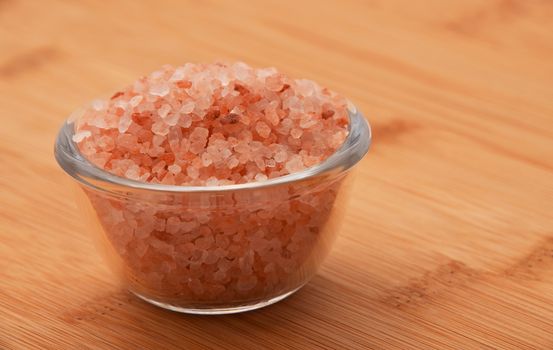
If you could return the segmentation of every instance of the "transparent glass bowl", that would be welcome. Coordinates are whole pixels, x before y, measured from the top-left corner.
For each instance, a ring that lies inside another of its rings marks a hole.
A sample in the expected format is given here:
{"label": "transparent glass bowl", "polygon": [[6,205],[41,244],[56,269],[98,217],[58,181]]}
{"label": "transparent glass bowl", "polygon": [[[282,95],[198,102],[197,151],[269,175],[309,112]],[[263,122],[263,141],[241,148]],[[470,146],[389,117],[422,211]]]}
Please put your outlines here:
{"label": "transparent glass bowl", "polygon": [[61,167],[76,180],[78,202],[99,245],[110,265],[135,295],[151,303],[175,311],[203,314],[221,314],[251,310],[277,302],[300,288],[315,274],[329,250],[339,230],[347,202],[351,179],[350,170],[368,151],[371,135],[367,122],[358,111],[350,111],[349,136],[340,149],[322,163],[297,173],[261,182],[220,186],[174,186],[139,182],[116,176],[94,166],[82,156],[72,138],[74,131],[74,123],[65,123],[58,135],[55,146],[55,156]]}

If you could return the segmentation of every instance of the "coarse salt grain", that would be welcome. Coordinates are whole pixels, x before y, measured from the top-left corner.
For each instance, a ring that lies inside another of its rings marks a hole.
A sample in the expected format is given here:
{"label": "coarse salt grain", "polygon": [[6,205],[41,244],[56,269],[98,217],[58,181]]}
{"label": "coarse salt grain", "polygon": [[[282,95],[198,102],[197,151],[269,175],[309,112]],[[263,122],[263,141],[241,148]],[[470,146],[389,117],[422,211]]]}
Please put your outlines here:
{"label": "coarse salt grain", "polygon": [[130,104],[133,108],[134,107],[138,106],[143,99],[144,97],[141,95],[135,95],[137,96],[133,96],[129,101],[129,106]]}
{"label": "coarse salt grain", "polygon": [[261,173],[257,173],[259,174],[256,174],[255,179],[257,181],[266,181],[268,179],[266,175]]}
{"label": "coarse salt grain", "polygon": [[161,106],[158,112],[160,117],[163,119],[165,119],[171,110],[171,106],[169,104],[165,104]]}
{"label": "coarse salt grain", "polygon": [[161,97],[166,96],[170,91],[170,87],[167,85],[162,83],[162,84],[152,86],[150,89],[150,94],[153,95]]}
{"label": "coarse salt grain", "polygon": [[267,138],[270,134],[271,133],[271,129],[265,122],[261,121],[259,121],[256,126],[256,130],[259,135],[263,138]]}
{"label": "coarse salt grain", "polygon": [[74,134],[72,138],[73,141],[78,143],[82,141],[86,138],[91,136],[91,132],[86,130],[85,131],[81,131]]}
{"label": "coarse salt grain", "polygon": [[186,114],[188,114],[194,111],[195,105],[193,101],[186,101],[188,102],[184,103],[180,109],[180,112]]}
{"label": "coarse salt grain", "polygon": [[181,172],[181,167],[175,164],[172,165],[168,167],[168,171],[174,174],[175,175]]}
{"label": "coarse salt grain", "polygon": [[294,155],[287,163],[286,161],[285,167],[288,172],[291,173],[297,172],[303,170],[305,166],[304,165],[300,156],[296,155]]}
{"label": "coarse salt grain", "polygon": [[130,126],[132,122],[132,120],[130,116],[126,115],[119,119],[118,128],[119,133],[123,133],[127,131]]}

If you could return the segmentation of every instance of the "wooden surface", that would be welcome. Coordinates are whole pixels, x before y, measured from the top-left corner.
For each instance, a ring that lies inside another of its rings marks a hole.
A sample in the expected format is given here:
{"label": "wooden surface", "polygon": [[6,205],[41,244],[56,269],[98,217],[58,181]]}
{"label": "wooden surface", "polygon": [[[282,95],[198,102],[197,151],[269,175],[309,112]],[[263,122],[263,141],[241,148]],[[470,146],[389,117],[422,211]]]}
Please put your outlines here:
{"label": "wooden surface", "polygon": [[[42,1],[0,0],[0,349],[122,349],[215,348],[238,349],[284,348],[383,349],[553,349],[553,20],[553,2],[548,0],[308,1]],[[259,311],[223,317],[194,317],[165,311],[141,302],[124,291],[99,258],[73,201],[69,178],[56,166],[52,150],[56,132],[62,121],[77,105],[111,92],[164,63],[240,59],[257,66],[273,65],[295,76],[312,78],[352,98],[373,124],[374,142],[368,157],[362,162],[345,227],[320,273],[305,288],[287,300]]]}

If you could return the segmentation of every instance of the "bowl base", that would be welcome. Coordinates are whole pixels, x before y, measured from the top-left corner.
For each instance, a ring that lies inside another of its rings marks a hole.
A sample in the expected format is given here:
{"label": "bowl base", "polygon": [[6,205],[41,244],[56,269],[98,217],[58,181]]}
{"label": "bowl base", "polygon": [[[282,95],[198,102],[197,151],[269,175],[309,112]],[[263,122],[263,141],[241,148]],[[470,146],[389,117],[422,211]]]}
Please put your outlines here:
{"label": "bowl base", "polygon": [[181,313],[203,315],[219,315],[239,313],[250,311],[265,307],[280,301],[291,295],[301,288],[301,285],[300,287],[271,299],[255,303],[225,308],[187,308],[153,300],[138,293],[131,290],[131,292],[139,298],[151,304],[169,310]]}

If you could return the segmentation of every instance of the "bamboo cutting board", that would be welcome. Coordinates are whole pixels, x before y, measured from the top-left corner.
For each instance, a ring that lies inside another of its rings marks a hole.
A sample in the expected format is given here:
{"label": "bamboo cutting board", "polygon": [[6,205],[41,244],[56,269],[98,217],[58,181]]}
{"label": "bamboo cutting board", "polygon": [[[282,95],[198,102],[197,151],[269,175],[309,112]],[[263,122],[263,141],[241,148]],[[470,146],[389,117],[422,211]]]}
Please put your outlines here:
{"label": "bamboo cutting board", "polygon": [[[553,349],[553,21],[553,2],[548,0],[308,1],[44,1],[0,0],[0,349],[144,349],[195,348],[258,349],[265,348],[338,349]],[[218,60],[243,60],[255,66],[274,65],[294,76],[312,78],[350,97],[373,123],[374,143],[368,157],[361,163],[348,215],[338,241],[319,274],[305,288],[281,303],[252,313],[215,317],[181,315],[152,307],[126,293],[100,260],[72,199],[70,180],[56,165],[52,153],[54,137],[64,118],[78,105],[111,92],[163,64]]]}

